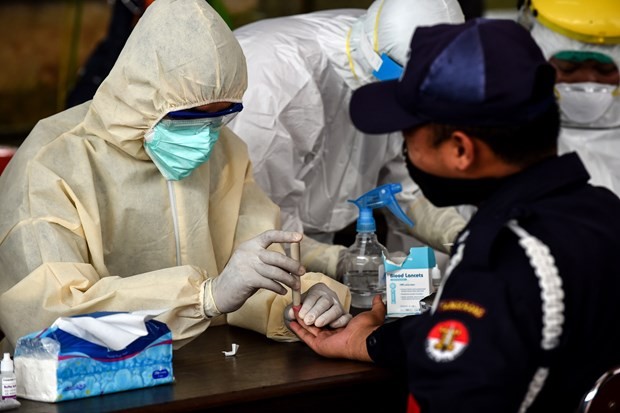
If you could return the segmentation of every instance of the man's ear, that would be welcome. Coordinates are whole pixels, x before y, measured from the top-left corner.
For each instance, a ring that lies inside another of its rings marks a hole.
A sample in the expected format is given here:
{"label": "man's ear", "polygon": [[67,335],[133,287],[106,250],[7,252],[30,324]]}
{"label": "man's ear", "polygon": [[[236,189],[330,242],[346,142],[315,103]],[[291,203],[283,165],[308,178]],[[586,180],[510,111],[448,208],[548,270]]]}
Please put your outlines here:
{"label": "man's ear", "polygon": [[463,132],[456,130],[451,135],[448,141],[449,143],[449,151],[450,163],[452,168],[461,172],[467,172],[472,168],[476,161],[477,150],[475,140]]}

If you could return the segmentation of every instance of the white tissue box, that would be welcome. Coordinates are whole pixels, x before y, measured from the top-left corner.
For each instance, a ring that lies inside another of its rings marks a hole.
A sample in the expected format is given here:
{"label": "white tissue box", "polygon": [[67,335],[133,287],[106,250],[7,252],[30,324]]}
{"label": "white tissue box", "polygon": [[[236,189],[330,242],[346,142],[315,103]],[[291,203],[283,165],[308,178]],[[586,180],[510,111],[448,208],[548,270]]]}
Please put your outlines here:
{"label": "white tissue box", "polygon": [[[107,347],[75,336],[54,325],[50,328],[21,337],[17,343],[14,357],[18,397],[45,402],[56,402],[170,383],[174,381],[172,365],[172,334],[164,323],[154,320],[144,321],[145,333],[120,350],[113,350]],[[95,318],[119,314],[120,313],[92,313],[83,316]]]}

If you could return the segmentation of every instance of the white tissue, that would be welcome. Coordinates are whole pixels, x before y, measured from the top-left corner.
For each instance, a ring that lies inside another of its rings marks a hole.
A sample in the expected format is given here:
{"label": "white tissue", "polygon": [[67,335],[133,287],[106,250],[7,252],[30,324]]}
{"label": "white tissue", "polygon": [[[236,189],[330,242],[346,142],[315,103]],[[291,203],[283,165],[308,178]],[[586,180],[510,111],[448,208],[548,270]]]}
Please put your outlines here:
{"label": "white tissue", "polygon": [[144,310],[127,313],[118,313],[95,318],[87,316],[79,317],[61,317],[56,320],[53,325],[66,332],[90,342],[103,346],[116,351],[122,350],[138,338],[148,334],[145,324],[145,322],[165,312],[167,310]]}

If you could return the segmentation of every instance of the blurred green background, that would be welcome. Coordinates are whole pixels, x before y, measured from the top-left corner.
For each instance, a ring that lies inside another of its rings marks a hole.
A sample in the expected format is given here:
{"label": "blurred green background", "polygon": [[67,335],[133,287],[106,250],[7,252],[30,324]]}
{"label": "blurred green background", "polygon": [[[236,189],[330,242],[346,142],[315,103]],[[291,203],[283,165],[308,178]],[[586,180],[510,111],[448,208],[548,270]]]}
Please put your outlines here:
{"label": "blurred green background", "polygon": [[[0,5],[0,37],[2,41],[0,48],[0,128],[0,145],[19,145],[38,120],[63,110],[67,93],[75,82],[78,70],[106,34],[112,10],[112,0],[1,0]],[[318,10],[340,8],[367,8],[373,0],[218,0],[211,3],[218,6],[229,23],[233,28],[264,18],[302,13]],[[515,11],[516,0],[484,0],[485,9],[490,12],[504,10]]]}

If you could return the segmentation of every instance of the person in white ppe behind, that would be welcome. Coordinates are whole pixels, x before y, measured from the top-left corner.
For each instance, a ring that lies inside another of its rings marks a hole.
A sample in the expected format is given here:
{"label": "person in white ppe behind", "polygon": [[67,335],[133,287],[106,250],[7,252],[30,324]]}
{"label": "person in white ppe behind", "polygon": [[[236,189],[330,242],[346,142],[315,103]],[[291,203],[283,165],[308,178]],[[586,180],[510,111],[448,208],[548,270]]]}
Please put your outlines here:
{"label": "person in white ppe behind", "polygon": [[527,27],[549,61],[556,69],[556,93],[561,111],[562,128],[559,140],[559,153],[576,151],[584,163],[590,175],[592,184],[606,187],[620,196],[620,80],[620,3],[616,0],[575,0],[568,2],[557,0],[528,0],[520,8],[520,21]]}
{"label": "person in white ppe behind", "polygon": [[[441,251],[447,250],[465,222],[454,208],[436,208],[424,198],[408,175],[402,155],[402,137],[397,132],[385,139],[367,138],[351,124],[348,108],[352,92],[362,85],[382,79],[398,77],[406,60],[410,40],[415,27],[443,23],[461,23],[464,17],[456,0],[376,0],[367,11],[357,9],[331,10],[259,21],[237,29],[234,33],[243,48],[248,64],[248,90],[244,96],[245,110],[229,125],[248,145],[257,182],[282,209],[282,229],[305,232],[302,248],[302,262],[308,269],[336,276],[345,246],[331,245],[334,233],[356,221],[358,213],[357,208],[346,200],[356,198],[379,185],[391,182],[403,183],[403,192],[397,196],[402,207],[415,223],[413,236]],[[386,214],[390,226],[397,220]]]}
{"label": "person in white ppe behind", "polygon": [[345,313],[350,297],[347,288],[322,274],[305,274],[304,266],[285,256],[279,243],[299,242],[301,233],[278,231],[279,210],[255,184],[245,144],[223,125],[239,110],[247,83],[243,52],[229,28],[204,0],[158,0],[149,8],[132,33],[112,71],[99,88],[93,100],[38,122],[0,178],[0,313],[0,327],[13,347],[20,336],[47,327],[58,317],[101,311],[131,311],[143,309],[168,309],[158,318],[171,328],[176,348],[203,332],[208,326],[225,322],[258,331],[278,340],[295,340],[284,324],[284,311],[292,296],[284,286],[295,288],[301,283],[306,295],[300,314],[320,325],[345,325],[351,316]]}

